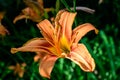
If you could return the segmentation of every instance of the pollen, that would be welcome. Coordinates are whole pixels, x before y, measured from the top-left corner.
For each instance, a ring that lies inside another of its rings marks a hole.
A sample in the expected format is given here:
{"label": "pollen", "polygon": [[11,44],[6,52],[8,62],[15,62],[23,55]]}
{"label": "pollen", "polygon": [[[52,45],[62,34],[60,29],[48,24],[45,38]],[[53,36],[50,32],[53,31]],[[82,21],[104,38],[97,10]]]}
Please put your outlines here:
{"label": "pollen", "polygon": [[67,53],[71,52],[70,51],[70,45],[66,37],[63,35],[60,40],[60,47],[62,51],[62,52]]}

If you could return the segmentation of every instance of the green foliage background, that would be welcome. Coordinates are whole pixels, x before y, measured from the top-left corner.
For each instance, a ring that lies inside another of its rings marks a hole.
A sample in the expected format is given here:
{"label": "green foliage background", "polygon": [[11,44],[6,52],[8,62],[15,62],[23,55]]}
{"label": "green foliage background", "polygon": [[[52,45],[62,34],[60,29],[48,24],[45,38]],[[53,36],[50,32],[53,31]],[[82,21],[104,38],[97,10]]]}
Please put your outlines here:
{"label": "green foliage background", "polygon": [[[48,13],[43,17],[50,19],[51,16],[55,16],[59,9],[67,8],[68,10],[70,7],[81,6],[88,7],[95,10],[95,14],[91,14],[81,11],[77,11],[77,16],[74,23],[73,27],[78,26],[76,25],[82,24],[88,22],[92,24],[97,28],[99,29],[99,33],[100,34],[96,35],[92,32],[88,33],[80,42],[84,43],[87,47],[91,54],[95,60],[96,64],[96,68],[94,72],[90,73],[85,72],[81,70],[78,66],[69,60],[65,59],[61,59],[57,60],[51,75],[51,80],[102,80],[120,80],[120,45],[119,36],[120,30],[119,32],[120,22],[120,0],[103,0],[102,4],[98,4],[98,0],[57,0],[60,3],[57,3],[57,8],[56,5],[56,0],[48,0],[44,0],[44,6],[47,7],[52,7],[56,9],[52,12]],[[24,7],[25,9],[25,5],[22,0],[0,0],[0,11],[6,11],[6,13],[3,20],[2,19],[2,24],[10,31],[10,35],[5,36],[4,38],[0,36],[0,80],[48,80],[48,79],[41,77],[38,69],[39,65],[40,64],[33,61],[33,57],[36,55],[33,53],[27,53],[19,52],[15,54],[14,55],[10,53],[10,49],[13,47],[19,47],[23,45],[24,43],[30,39],[37,37],[42,37],[40,33],[38,28],[36,27],[36,23],[30,20],[27,20],[27,22],[23,19],[24,20],[19,20],[17,23],[13,24],[13,20],[20,12]],[[13,65],[14,65],[18,62],[19,63],[25,62],[27,65],[25,68],[25,72],[23,78],[19,78],[17,75],[13,75],[13,71],[8,69],[8,66]]]}

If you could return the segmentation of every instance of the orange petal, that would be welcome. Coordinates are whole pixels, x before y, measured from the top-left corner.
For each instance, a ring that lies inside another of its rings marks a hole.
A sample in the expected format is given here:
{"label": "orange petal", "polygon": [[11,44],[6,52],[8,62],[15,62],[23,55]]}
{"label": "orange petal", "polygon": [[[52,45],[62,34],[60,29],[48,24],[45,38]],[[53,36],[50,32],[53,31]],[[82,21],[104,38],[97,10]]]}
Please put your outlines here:
{"label": "orange petal", "polygon": [[37,52],[37,53],[34,57],[34,62],[37,62],[38,60],[43,58],[46,54],[47,53],[42,52],[44,53]]}
{"label": "orange petal", "polygon": [[54,43],[54,36],[55,38],[54,33],[54,28],[50,22],[46,19],[37,24],[38,27],[41,31],[44,37],[49,43],[53,45]]}
{"label": "orange petal", "polygon": [[16,16],[14,20],[13,19],[13,23],[15,23],[19,20],[24,19],[30,19],[30,15],[29,17],[30,12],[30,8],[28,7],[24,9],[23,9],[21,13],[19,14],[21,15]]}
{"label": "orange petal", "polygon": [[31,0],[33,1],[29,0],[24,0],[25,4],[29,7],[25,10],[24,9],[24,14],[28,13],[27,14],[29,15],[30,19],[36,22],[40,22],[42,19],[42,17],[44,14],[43,1],[41,0],[33,0],[35,1]]}
{"label": "orange petal", "polygon": [[50,55],[46,55],[41,61],[39,69],[39,71],[41,75],[42,76],[48,78],[50,78],[50,75],[54,66],[55,62],[58,58],[58,57]]}
{"label": "orange petal", "polygon": [[41,21],[41,19],[42,13],[41,15],[39,14],[33,9],[29,7],[26,8],[22,10],[22,11],[24,15],[25,15],[30,19],[36,22]]}
{"label": "orange petal", "polygon": [[19,70],[18,74],[20,78],[21,77],[22,78],[24,74],[24,70],[20,69],[22,70]]}
{"label": "orange petal", "polygon": [[9,66],[8,69],[13,70],[15,69],[15,66]]}
{"label": "orange petal", "polygon": [[1,24],[1,21],[0,23],[0,35],[5,36],[6,34],[10,34],[8,30]]}
{"label": "orange petal", "polygon": [[71,52],[68,56],[67,58],[71,60],[80,66],[82,70],[89,72],[93,71],[95,68],[95,63],[93,59],[87,49],[84,45],[85,44],[78,44],[78,46],[73,48]]}
{"label": "orange petal", "polygon": [[21,66],[24,67],[28,64],[25,63],[22,63]]}
{"label": "orange petal", "polygon": [[90,31],[92,30],[96,30],[95,31],[97,35],[98,31],[94,26],[89,23],[85,23],[85,24],[80,25],[73,30],[72,37],[72,42],[74,43],[78,43],[81,38]]}
{"label": "orange petal", "polygon": [[23,14],[24,15],[19,15],[16,17],[15,18],[13,21],[13,23],[16,23],[18,20],[30,18],[28,16]]}
{"label": "orange petal", "polygon": [[0,23],[3,18],[6,12],[2,11],[4,12],[0,12]]}
{"label": "orange petal", "polygon": [[34,62],[37,62],[40,58],[41,55],[38,54],[34,56]]}
{"label": "orange petal", "polygon": [[19,77],[21,77],[22,78],[24,74],[24,71],[22,71],[18,73]]}
{"label": "orange petal", "polygon": [[43,0],[37,0],[37,1],[39,4],[39,6],[43,6]]}
{"label": "orange petal", "polygon": [[33,0],[35,1],[28,0],[24,0],[25,4],[30,8],[34,10],[37,14],[41,14],[39,13],[43,14],[44,10],[43,6],[44,8],[43,4],[43,0]]}
{"label": "orange petal", "polygon": [[76,13],[71,13],[67,11],[64,11],[61,15],[57,15],[60,16],[59,23],[62,28],[62,32],[61,30],[62,33],[59,34],[67,35],[66,36],[69,42],[70,41],[71,41],[72,27],[73,22],[76,15]]}
{"label": "orange petal", "polygon": [[23,77],[24,71],[19,63],[16,64],[16,70],[15,68],[14,74],[18,74],[20,76],[18,77]]}
{"label": "orange petal", "polygon": [[19,51],[26,52],[47,52],[48,53],[49,52],[48,47],[52,47],[51,46],[45,39],[41,38],[35,38],[31,40],[30,40],[25,44],[21,47],[19,48],[13,48],[11,49],[11,53],[15,53]]}

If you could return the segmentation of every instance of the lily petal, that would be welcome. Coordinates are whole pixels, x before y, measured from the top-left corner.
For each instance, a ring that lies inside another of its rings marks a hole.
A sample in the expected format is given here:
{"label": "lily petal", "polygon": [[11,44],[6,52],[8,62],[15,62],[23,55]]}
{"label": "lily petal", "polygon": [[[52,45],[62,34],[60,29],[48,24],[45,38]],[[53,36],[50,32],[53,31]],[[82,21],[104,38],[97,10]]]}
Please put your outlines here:
{"label": "lily petal", "polygon": [[0,23],[2,19],[3,19],[6,12],[4,11],[2,12],[0,12]]}
{"label": "lily petal", "polygon": [[29,7],[28,7],[24,9],[23,8],[22,13],[28,17],[30,17],[28,18],[34,21],[37,22],[39,21],[40,23],[41,19],[42,13],[41,16],[33,9]]}
{"label": "lily petal", "polygon": [[19,77],[21,77],[22,78],[24,74],[24,68],[23,70],[21,65],[17,63],[16,67],[16,71],[13,73],[17,74],[18,72]]}
{"label": "lily petal", "polygon": [[66,57],[71,60],[80,66],[82,70],[89,72],[93,71],[95,68],[95,63],[93,59],[87,49],[84,45],[85,44],[78,44],[78,46],[73,48],[69,55]]}
{"label": "lily petal", "polygon": [[24,74],[24,70],[22,70],[18,73],[19,77],[21,77],[22,78]]}
{"label": "lily petal", "polygon": [[76,15],[76,13],[71,13],[67,11],[63,11],[65,12],[61,13],[59,23],[62,28],[62,32],[61,30],[62,33],[59,33],[65,35],[70,43],[71,39],[72,29],[72,26],[73,22]]}
{"label": "lily petal", "polygon": [[74,43],[78,43],[81,38],[90,31],[93,30],[95,30],[96,35],[98,32],[98,31],[94,26],[89,23],[85,23],[85,24],[80,25],[73,30],[72,37],[72,42]]}
{"label": "lily petal", "polygon": [[34,62],[40,61],[38,60],[41,59],[48,53],[46,53],[42,52],[44,53],[38,52],[37,53],[34,57]]}
{"label": "lily petal", "polygon": [[11,53],[15,53],[19,51],[26,52],[47,52],[48,53],[49,52],[48,48],[52,46],[43,38],[35,38],[30,40],[21,47],[17,48],[13,48],[11,49]]}
{"label": "lily petal", "polygon": [[37,13],[39,16],[40,12],[42,16],[44,12],[44,9],[43,0],[35,0],[37,1],[33,0],[35,1],[29,0],[24,0],[25,4],[30,8],[34,10],[36,14]]}
{"label": "lily petal", "polygon": [[55,62],[58,58],[58,57],[50,55],[46,55],[41,61],[39,68],[39,73],[40,71],[41,76],[48,78],[50,78],[50,75],[54,66]]}
{"label": "lily petal", "polygon": [[0,24],[0,35],[5,36],[7,33],[9,35],[10,34],[8,30],[1,24],[1,21]]}
{"label": "lily petal", "polygon": [[37,24],[38,27],[41,31],[44,37],[50,44],[54,45],[54,28],[50,22],[46,19]]}
{"label": "lily petal", "polygon": [[15,69],[15,66],[11,65],[13,66],[9,66],[8,69],[13,70]]}
{"label": "lily petal", "polygon": [[29,17],[29,16],[22,14],[24,15],[21,14],[16,17],[15,18],[13,21],[13,23],[15,23],[19,20],[24,19],[28,19]]}

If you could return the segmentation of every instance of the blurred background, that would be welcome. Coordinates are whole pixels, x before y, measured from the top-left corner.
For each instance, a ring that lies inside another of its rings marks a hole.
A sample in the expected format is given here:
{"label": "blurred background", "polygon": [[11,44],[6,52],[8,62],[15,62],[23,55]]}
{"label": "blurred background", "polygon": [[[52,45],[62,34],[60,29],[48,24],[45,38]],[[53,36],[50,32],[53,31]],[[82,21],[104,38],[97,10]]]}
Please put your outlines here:
{"label": "blurred background", "polygon": [[[80,24],[86,23],[90,23],[94,25],[99,31],[97,35],[93,32],[89,32],[86,36],[84,36],[80,42],[84,43],[87,47],[95,61],[96,65],[95,71],[91,73],[90,72],[88,73],[81,70],[78,65],[75,64],[69,60],[65,59],[58,59],[55,65],[51,75],[51,80],[62,80],[64,77],[64,80],[120,80],[120,48],[119,34],[120,34],[119,28],[120,26],[120,0],[0,0],[0,80],[49,80],[46,78],[44,78],[40,76],[39,71],[39,61],[34,61],[34,56],[37,54],[28,52],[22,53],[24,52],[19,52],[15,54],[11,54],[10,49],[13,47],[18,47],[22,46],[25,42],[33,38],[38,37],[42,37],[41,33],[40,33],[38,28],[36,26],[37,23],[44,19],[48,19],[54,21],[54,19],[58,11],[62,9],[66,9],[70,11],[71,11],[70,8],[73,8],[72,12],[77,12],[77,16],[75,19],[75,23],[73,24],[73,28]],[[81,7],[79,6],[90,8],[90,12],[85,11],[81,10],[76,10],[75,7]],[[30,12],[25,9],[29,7]]]}

